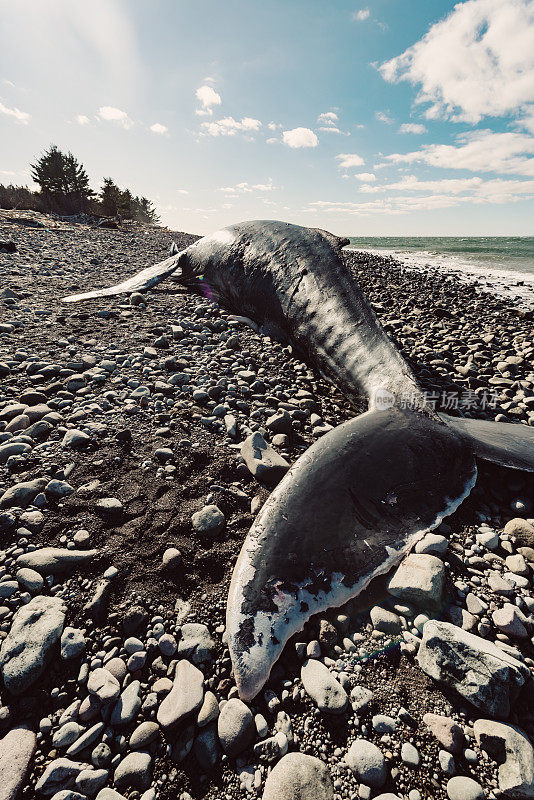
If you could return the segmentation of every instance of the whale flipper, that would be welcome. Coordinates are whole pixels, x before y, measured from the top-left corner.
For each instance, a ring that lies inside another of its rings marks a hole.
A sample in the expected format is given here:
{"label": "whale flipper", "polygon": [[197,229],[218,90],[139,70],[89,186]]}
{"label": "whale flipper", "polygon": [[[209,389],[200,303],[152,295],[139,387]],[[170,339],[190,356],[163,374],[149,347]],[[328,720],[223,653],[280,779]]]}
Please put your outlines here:
{"label": "whale flipper", "polygon": [[425,532],[435,527],[464,500],[476,480],[476,466],[471,447],[460,435],[439,421],[421,413],[393,408],[383,411],[369,411],[345,423],[321,438],[300,457],[267,501],[246,538],[234,570],[227,606],[227,635],[239,696],[248,701],[260,691],[288,639],[315,613],[341,605],[361,592],[376,575],[389,571]]}
{"label": "whale flipper", "polygon": [[127,280],[117,285],[80,294],[62,298],[62,302],[75,302],[100,297],[117,295],[123,293],[129,293],[146,290],[158,284],[178,268],[178,261],[183,251],[167,259],[141,271]]}
{"label": "whale flipper", "polygon": [[450,417],[444,414],[439,414],[442,420],[468,440],[477,457],[509,468],[513,468],[525,471],[534,472],[534,428],[523,424],[505,423],[457,417]]}

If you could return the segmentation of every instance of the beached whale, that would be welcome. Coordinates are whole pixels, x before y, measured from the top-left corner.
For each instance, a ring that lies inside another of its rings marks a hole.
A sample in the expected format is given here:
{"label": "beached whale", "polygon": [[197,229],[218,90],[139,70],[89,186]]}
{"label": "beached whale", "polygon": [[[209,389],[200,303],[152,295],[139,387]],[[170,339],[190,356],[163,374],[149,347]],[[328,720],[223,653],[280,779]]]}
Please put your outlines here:
{"label": "beached whale", "polygon": [[252,318],[267,334],[290,343],[300,354],[329,377],[349,399],[368,397],[369,410],[332,430],[309,448],[298,460],[270,496],[247,535],[233,573],[227,606],[227,637],[240,697],[251,699],[262,689],[287,640],[314,614],[339,605],[360,593],[376,575],[389,571],[418,540],[457,508],[475,484],[478,458],[534,472],[534,429],[523,425],[473,421],[436,414],[425,406],[424,394],[410,368],[386,334],[342,258],[341,249],[348,242],[324,231],[273,221],[251,221],[232,226],[197,241],[187,249],[115,287],[66,298],[67,302],[149,288],[173,272],[185,286],[194,287],[234,312]]}

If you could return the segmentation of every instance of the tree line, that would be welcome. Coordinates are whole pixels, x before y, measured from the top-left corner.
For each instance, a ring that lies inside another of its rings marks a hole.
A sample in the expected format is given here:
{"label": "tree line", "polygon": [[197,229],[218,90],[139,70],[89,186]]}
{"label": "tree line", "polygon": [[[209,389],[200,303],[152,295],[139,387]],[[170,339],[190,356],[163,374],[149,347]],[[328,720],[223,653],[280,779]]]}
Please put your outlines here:
{"label": "tree line", "polygon": [[129,189],[121,190],[111,177],[105,178],[98,192],[94,192],[89,185],[89,176],[84,167],[71,152],[63,153],[56,145],[52,145],[30,166],[32,178],[39,187],[39,191],[32,191],[27,186],[0,185],[0,208],[26,210],[33,210],[61,215],[87,214],[103,217],[113,217],[155,224],[160,221],[153,203],[145,197],[134,196]]}

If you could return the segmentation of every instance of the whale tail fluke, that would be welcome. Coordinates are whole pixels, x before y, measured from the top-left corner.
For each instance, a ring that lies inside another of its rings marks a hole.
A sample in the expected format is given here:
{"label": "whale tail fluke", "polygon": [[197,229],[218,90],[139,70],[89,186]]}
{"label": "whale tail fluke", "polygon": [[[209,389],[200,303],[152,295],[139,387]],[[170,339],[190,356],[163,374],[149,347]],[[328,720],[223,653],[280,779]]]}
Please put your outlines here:
{"label": "whale tail fluke", "polygon": [[451,417],[440,413],[440,418],[451,428],[459,433],[464,439],[468,440],[477,458],[506,467],[525,471],[534,472],[534,428],[523,424],[505,423],[457,417]]}
{"label": "whale tail fluke", "polygon": [[124,293],[141,292],[151,288],[158,284],[177,269],[179,260],[184,251],[180,251],[165,260],[145,269],[123,282],[113,286],[84,293],[69,296],[62,298],[62,302],[71,303],[106,296],[112,296]]}
{"label": "whale tail fluke", "polygon": [[300,457],[267,500],[247,536],[235,566],[228,598],[226,627],[234,674],[240,696],[249,701],[261,690],[289,638],[299,631],[313,614],[341,605],[362,592],[375,576],[388,572],[413,546],[415,542],[455,510],[472,489],[476,479],[476,465],[472,447],[465,438],[439,420],[416,411],[394,408],[369,411],[331,430]]}

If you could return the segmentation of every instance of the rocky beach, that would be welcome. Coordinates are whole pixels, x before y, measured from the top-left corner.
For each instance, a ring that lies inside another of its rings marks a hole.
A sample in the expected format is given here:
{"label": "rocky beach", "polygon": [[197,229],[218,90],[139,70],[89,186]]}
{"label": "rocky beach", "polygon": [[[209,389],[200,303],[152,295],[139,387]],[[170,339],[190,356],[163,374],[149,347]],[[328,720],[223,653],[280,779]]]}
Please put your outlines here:
{"label": "rocky beach", "polygon": [[[182,249],[198,237],[132,222],[112,231],[83,222],[9,211],[0,214],[0,800],[49,797],[55,800],[234,800],[257,797],[266,800],[316,800],[534,798],[534,476],[479,462],[477,486],[456,512],[422,539],[394,572],[375,580],[362,596],[309,622],[288,644],[265,689],[249,704],[239,700],[225,643],[226,598],[232,569],[247,531],[276,481],[314,441],[367,405],[352,409],[342,394],[284,346],[251,329],[206,298],[190,294],[170,279],[147,293],[96,299],[75,306],[60,303],[63,296],[110,285],[166,258],[173,240]],[[450,414],[534,426],[534,340],[532,311],[475,283],[352,250],[345,259],[384,326],[414,370],[432,406]],[[270,457],[259,464],[249,443],[253,434],[266,444]]]}

